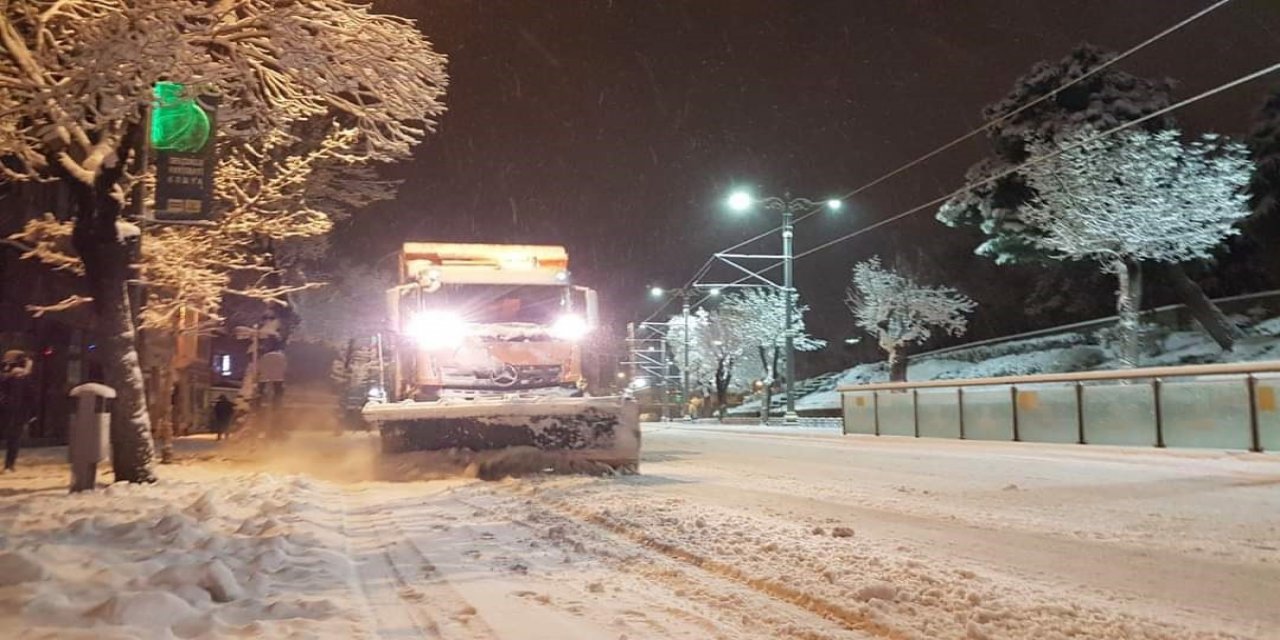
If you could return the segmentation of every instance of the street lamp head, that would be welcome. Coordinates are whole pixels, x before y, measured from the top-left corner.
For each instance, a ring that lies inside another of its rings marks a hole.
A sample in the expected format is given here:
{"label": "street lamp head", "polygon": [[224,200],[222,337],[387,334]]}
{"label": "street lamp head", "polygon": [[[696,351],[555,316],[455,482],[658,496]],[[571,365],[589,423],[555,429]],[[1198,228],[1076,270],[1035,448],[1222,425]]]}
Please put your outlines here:
{"label": "street lamp head", "polygon": [[663,296],[665,292],[663,288],[659,286],[653,286],[650,290],[650,296],[655,298],[659,298]]}
{"label": "street lamp head", "polygon": [[713,288],[709,290],[709,295],[713,297],[718,296],[722,293],[720,288]]}
{"label": "street lamp head", "polygon": [[839,211],[843,206],[843,202],[838,199],[829,199],[826,203],[827,208],[832,211]]}
{"label": "street lamp head", "polygon": [[730,209],[734,211],[741,212],[749,210],[752,206],[754,202],[753,198],[747,191],[734,191],[728,198],[727,203]]}

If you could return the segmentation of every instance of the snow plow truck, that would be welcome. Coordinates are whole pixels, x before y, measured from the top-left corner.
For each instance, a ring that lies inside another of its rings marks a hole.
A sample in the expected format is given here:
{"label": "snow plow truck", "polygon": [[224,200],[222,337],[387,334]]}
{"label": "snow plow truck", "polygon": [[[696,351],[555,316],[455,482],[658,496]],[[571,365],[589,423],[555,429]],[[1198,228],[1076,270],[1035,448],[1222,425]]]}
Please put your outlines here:
{"label": "snow plow truck", "polygon": [[512,452],[535,459],[540,470],[638,472],[640,437],[638,407],[633,400],[621,397],[588,397],[581,365],[582,342],[598,326],[597,292],[571,283],[566,249],[559,246],[408,242],[400,252],[398,285],[386,292],[391,359],[384,375],[386,400],[373,399],[362,409],[363,418],[379,428],[384,453],[419,451]]}

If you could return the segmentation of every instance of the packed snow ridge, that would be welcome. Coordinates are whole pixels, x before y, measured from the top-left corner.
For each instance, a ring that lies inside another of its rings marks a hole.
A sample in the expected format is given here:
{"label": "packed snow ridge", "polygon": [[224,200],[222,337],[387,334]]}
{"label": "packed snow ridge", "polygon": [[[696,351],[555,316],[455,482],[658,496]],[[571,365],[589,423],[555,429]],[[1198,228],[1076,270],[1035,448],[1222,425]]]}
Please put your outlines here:
{"label": "packed snow ridge", "polygon": [[341,534],[325,523],[335,497],[305,478],[253,475],[234,483],[164,482],[156,486],[112,485],[100,494],[42,495],[5,505],[0,520],[9,526],[0,546],[0,626],[7,630],[26,629],[25,638],[148,638],[245,636],[288,637],[332,634],[335,626],[352,631],[343,602],[327,593],[328,586],[350,582],[353,570]]}

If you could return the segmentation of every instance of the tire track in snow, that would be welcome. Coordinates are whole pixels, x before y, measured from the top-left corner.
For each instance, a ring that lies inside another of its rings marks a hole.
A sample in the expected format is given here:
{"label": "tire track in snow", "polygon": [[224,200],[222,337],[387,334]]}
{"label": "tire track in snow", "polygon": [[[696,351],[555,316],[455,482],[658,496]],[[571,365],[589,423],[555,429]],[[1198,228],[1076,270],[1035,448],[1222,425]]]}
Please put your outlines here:
{"label": "tire track in snow", "polygon": [[[674,595],[678,602],[681,598],[668,589],[666,580],[655,580],[652,575],[642,575],[642,590],[655,587],[660,590],[660,599],[646,598],[644,593],[627,594],[637,596],[644,604],[639,608],[592,610],[596,617],[616,614],[627,623],[643,625],[643,637],[695,637],[701,640],[738,640],[745,636],[741,633],[728,633],[727,629],[736,626],[719,619],[672,604],[663,603]],[[449,499],[469,511],[473,516],[484,515],[527,531],[538,539],[548,542],[564,551],[566,559],[573,553],[588,554],[586,546],[564,534],[562,526],[546,529],[541,521],[527,521],[515,516],[510,504],[501,507],[479,503],[473,499],[465,499],[454,494]],[[553,599],[535,591],[522,591],[516,595],[555,608],[557,604]],[[616,547],[606,551],[588,555],[589,561],[605,559],[616,561]],[[588,593],[605,593],[604,581],[587,584]],[[684,627],[675,628],[652,615],[656,610]],[[829,635],[797,636],[806,640],[831,640]],[[619,602],[616,590],[609,604],[626,606],[627,602]],[[576,521],[562,520],[567,524],[577,525]],[[697,629],[691,635],[690,628]],[[561,611],[574,613],[571,609]],[[619,637],[629,637],[624,633]]]}
{"label": "tire track in snow", "polygon": [[[362,532],[347,526],[348,534],[362,543],[357,550],[368,554],[368,559],[357,567],[360,586],[374,618],[378,637],[400,638],[413,631],[408,637],[486,639],[497,639],[496,635],[481,620],[474,618],[475,609],[436,574],[436,568],[396,523],[392,511],[382,507],[367,507],[358,514]],[[379,585],[388,582],[392,585],[395,602],[372,602],[370,597],[371,592],[385,597],[388,587]]]}
{"label": "tire track in snow", "polygon": [[[626,557],[625,549],[615,546],[611,555],[623,561],[622,568],[653,582],[669,585],[676,596],[691,601],[690,593],[696,593],[715,607],[725,607],[725,598],[707,583],[706,577],[738,589],[788,610],[832,624],[849,635],[832,636],[833,631],[798,628],[794,619],[772,620],[776,630],[767,637],[777,637],[780,631],[788,637],[804,640],[829,640],[834,637],[851,637],[887,640],[913,640],[914,636],[904,634],[841,606],[771,581],[753,577],[731,566],[656,540],[630,527],[605,519],[561,501],[537,499],[525,502],[526,507],[536,507],[568,524],[584,529],[603,539],[633,544],[643,550],[635,556]],[[764,609],[745,602],[741,612],[744,627],[758,627],[767,622],[762,617],[779,609]],[[475,509],[510,518],[509,513],[461,498],[455,499]],[[517,494],[506,492],[510,499],[520,499]],[[532,523],[519,522],[523,526],[537,529]],[[663,560],[674,564],[665,566]],[[639,555],[652,556],[641,559]]]}
{"label": "tire track in snow", "polygon": [[849,608],[772,580],[753,576],[733,566],[679,546],[664,542],[648,535],[634,527],[561,501],[544,500],[540,503],[570,519],[599,527],[667,557],[745,586],[766,596],[806,610],[816,615],[839,622],[848,629],[886,640],[913,640],[913,635],[897,630]]}

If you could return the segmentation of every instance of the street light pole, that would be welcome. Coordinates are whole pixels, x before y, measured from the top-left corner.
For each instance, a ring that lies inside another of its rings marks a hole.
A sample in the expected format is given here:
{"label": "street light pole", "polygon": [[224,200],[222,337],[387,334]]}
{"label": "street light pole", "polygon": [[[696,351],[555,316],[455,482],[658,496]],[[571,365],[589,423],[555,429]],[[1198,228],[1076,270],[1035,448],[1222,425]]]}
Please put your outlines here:
{"label": "street light pole", "polygon": [[[783,207],[783,223],[782,227],[784,280],[783,287],[785,314],[784,326],[785,342],[786,410],[784,417],[784,424],[798,424],[798,415],[795,409],[794,382],[795,376],[795,362],[793,320],[795,309],[795,301],[793,275],[793,215],[792,206],[794,202],[787,193]],[[765,407],[766,415],[771,408]]]}
{"label": "street light pole", "polygon": [[[781,212],[783,221],[782,228],[783,251],[782,256],[783,269],[784,323],[784,366],[786,401],[785,424],[798,424],[798,415],[795,409],[795,350],[794,329],[797,297],[794,286],[793,271],[794,253],[793,249],[794,217],[796,211],[824,206],[829,210],[836,211],[842,207],[842,202],[836,198],[820,202],[804,198],[793,198],[786,192],[783,197],[753,198],[747,191],[737,191],[728,198],[730,208],[740,211],[748,210],[757,202],[766,209],[775,209]],[[766,421],[772,407],[762,407]]]}
{"label": "street light pole", "polygon": [[682,388],[681,401],[684,407],[690,406],[689,389],[689,353],[691,348],[689,331],[690,317],[689,288],[682,288],[680,292],[682,301],[683,345],[682,364],[681,368],[682,378]]}

